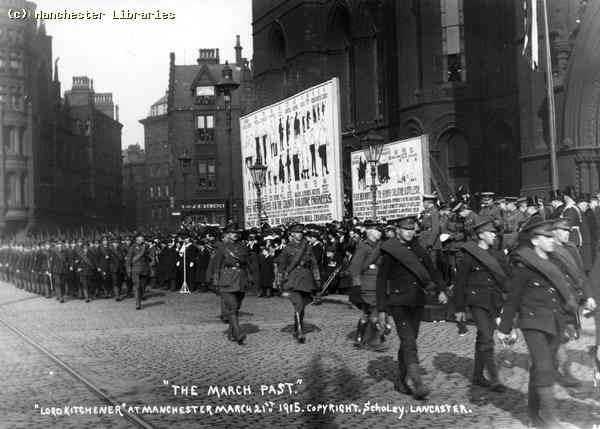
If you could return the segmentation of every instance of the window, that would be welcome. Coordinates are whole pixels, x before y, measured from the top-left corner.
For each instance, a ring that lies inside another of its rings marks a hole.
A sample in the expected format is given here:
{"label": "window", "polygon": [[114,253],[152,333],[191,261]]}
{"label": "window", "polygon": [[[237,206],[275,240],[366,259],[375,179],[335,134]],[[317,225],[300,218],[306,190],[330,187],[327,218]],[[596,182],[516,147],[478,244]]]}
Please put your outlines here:
{"label": "window", "polygon": [[442,61],[444,82],[466,81],[465,62],[464,23],[463,0],[441,0],[442,33],[443,55]]}
{"label": "window", "polygon": [[149,166],[149,177],[152,178],[154,177],[154,170],[153,166]]}
{"label": "window", "polygon": [[150,198],[153,199],[154,197],[154,189],[151,185],[149,189],[150,193]]}
{"label": "window", "polygon": [[154,221],[155,221],[155,210],[153,207],[151,210],[151,220]]}
{"label": "window", "polygon": [[160,198],[162,197],[161,187],[159,184],[157,187],[157,197]]}
{"label": "window", "polygon": [[211,105],[215,103],[215,90],[214,86],[202,86],[198,85],[200,86],[196,86],[195,93],[195,104],[200,105]]}
{"label": "window", "polygon": [[21,87],[19,86],[11,86],[10,89],[10,106],[11,110],[16,110],[14,111],[22,110],[23,106],[23,91]]}
{"label": "window", "polygon": [[216,188],[216,174],[215,159],[200,159],[198,164],[199,186],[202,189],[212,188]]}
{"label": "window", "polygon": [[19,52],[10,52],[10,59],[9,70],[11,74],[22,75],[22,54]]}
{"label": "window", "polygon": [[4,51],[0,51],[0,73],[2,74],[6,73],[6,52]]}
{"label": "window", "polygon": [[214,115],[197,115],[197,125],[198,141],[212,141],[214,132]]}
{"label": "window", "polygon": [[151,106],[150,117],[157,116],[163,115],[167,113],[167,103],[162,103],[155,105]]}
{"label": "window", "polygon": [[169,186],[167,185],[164,186],[165,192],[165,197],[169,197]]}

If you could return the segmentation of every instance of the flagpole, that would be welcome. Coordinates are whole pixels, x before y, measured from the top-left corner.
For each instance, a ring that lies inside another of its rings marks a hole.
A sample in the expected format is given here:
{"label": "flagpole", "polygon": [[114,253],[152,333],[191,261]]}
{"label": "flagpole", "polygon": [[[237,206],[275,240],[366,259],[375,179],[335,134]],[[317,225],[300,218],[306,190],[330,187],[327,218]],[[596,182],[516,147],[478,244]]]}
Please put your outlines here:
{"label": "flagpole", "polygon": [[552,190],[560,189],[559,188],[556,147],[556,134],[555,111],[552,68],[551,57],[549,33],[547,9],[547,0],[542,0],[543,4],[544,19],[545,31],[544,35],[545,41],[547,89],[548,109],[549,120],[548,122],[549,126],[550,148],[549,146],[550,158],[551,182]]}

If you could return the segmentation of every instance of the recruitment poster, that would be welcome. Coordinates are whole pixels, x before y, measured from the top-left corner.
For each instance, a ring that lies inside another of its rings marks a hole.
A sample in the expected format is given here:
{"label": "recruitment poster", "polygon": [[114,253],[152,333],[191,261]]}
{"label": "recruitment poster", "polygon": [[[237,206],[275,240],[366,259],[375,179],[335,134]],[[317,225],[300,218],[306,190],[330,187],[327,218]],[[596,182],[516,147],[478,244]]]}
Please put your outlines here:
{"label": "recruitment poster", "polygon": [[[400,141],[393,142],[385,145],[379,162],[376,168],[377,202],[377,218],[393,219],[406,214],[418,215],[423,208],[422,203],[422,194],[430,192],[430,176],[427,139],[425,135]],[[360,150],[351,153],[353,208],[353,215],[362,220],[372,218],[371,166],[367,163],[364,151]]]}
{"label": "recruitment poster", "polygon": [[287,99],[254,112],[240,119],[242,154],[245,164],[243,171],[243,184],[246,227],[256,226],[258,222],[257,203],[257,192],[249,169],[257,160],[267,167],[265,185],[262,189],[262,221],[274,225],[284,224],[292,222],[324,224],[343,217],[342,183],[340,145],[339,89],[337,77],[326,82],[301,92]]}

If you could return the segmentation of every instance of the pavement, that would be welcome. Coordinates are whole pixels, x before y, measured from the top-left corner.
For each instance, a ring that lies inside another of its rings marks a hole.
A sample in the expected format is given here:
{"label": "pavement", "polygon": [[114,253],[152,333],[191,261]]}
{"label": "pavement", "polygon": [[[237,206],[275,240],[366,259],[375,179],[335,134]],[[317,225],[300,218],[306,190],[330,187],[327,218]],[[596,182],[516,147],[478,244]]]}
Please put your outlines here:
{"label": "pavement", "polygon": [[[308,306],[305,321],[309,331],[306,344],[297,344],[290,333],[293,316],[291,303],[284,297],[264,298],[248,295],[242,305],[240,322],[248,337],[243,346],[227,341],[226,326],[219,321],[220,304],[215,294],[183,294],[152,289],[142,311],[136,311],[133,298],[118,302],[101,299],[87,303],[73,298],[64,304],[23,291],[0,281],[0,319],[8,322],[116,401],[118,405],[157,428],[477,428],[525,428],[529,423],[526,413],[529,356],[522,338],[508,350],[497,349],[497,360],[508,356],[515,362],[513,368],[500,367],[500,380],[509,388],[503,394],[470,385],[476,328],[469,326],[469,334],[458,337],[455,323],[422,323],[419,341],[421,364],[427,373],[422,378],[433,390],[426,401],[415,400],[394,390],[398,341],[394,332],[389,339],[392,348],[382,353],[353,349],[353,336],[359,311],[348,306],[347,296],[329,295],[322,306]],[[0,373],[0,428],[128,428],[134,426],[78,380],[0,322],[0,356],[3,369]],[[565,426],[590,429],[600,424],[600,388],[594,388],[589,348],[595,343],[593,320],[583,318],[584,328],[581,340],[568,344],[568,354],[573,363],[573,373],[584,382],[578,389],[555,388],[559,399],[557,411]]]}

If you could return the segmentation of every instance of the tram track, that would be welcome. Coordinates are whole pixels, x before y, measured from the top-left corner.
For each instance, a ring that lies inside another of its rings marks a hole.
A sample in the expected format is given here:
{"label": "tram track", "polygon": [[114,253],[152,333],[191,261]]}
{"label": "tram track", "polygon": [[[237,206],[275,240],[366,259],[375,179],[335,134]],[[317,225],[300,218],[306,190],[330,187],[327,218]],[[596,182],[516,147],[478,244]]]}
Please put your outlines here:
{"label": "tram track", "polygon": [[148,429],[156,429],[156,427],[137,415],[129,412],[126,408],[121,407],[121,403],[107,393],[102,389],[64,361],[12,324],[4,319],[0,318],[0,323],[10,330],[17,336],[34,348],[41,354],[54,363],[58,367],[68,374],[79,383],[83,385],[96,396],[104,402],[114,407],[119,407],[121,415],[137,428]]}

